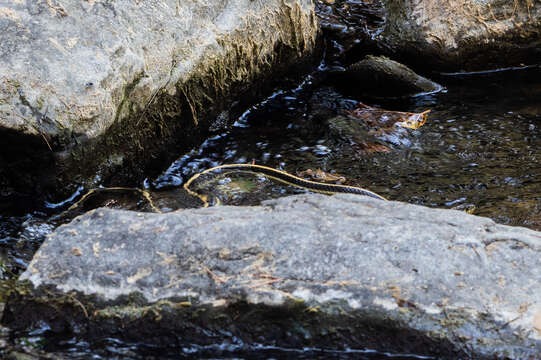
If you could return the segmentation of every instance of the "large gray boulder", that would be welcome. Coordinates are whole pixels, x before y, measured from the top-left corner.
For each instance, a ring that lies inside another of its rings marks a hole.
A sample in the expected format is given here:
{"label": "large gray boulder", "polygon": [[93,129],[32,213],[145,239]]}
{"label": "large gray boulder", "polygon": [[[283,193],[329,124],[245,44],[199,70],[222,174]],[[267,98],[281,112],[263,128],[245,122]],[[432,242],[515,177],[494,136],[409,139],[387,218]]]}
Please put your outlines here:
{"label": "large gray boulder", "polygon": [[541,59],[541,2],[528,0],[450,0],[446,1],[432,0],[383,0],[387,14],[387,22],[378,39],[390,52],[400,56],[409,63],[428,64],[445,71],[472,70],[488,70],[501,67],[529,65],[538,63]]}
{"label": "large gray boulder", "polygon": [[13,329],[26,329],[47,324],[54,331],[71,331],[92,336],[116,336],[158,344],[188,344],[245,343],[300,348],[307,346],[321,348],[365,348],[454,359],[537,358],[541,352],[541,233],[523,228],[498,225],[491,220],[456,211],[434,209],[352,195],[327,196],[311,194],[271,200],[254,207],[217,207],[158,214],[101,209],[94,210],[57,229],[44,243],[21,278],[17,289],[6,306],[3,322]]}
{"label": "large gray boulder", "polygon": [[[0,0],[0,144],[0,184],[2,195],[34,188],[38,194],[43,188],[66,184],[103,182],[114,172],[120,177],[136,177],[151,160],[158,161],[168,146],[191,146],[201,131],[228,126],[227,110],[234,102],[245,104],[271,88],[272,81],[301,63],[314,51],[318,29],[312,2],[308,0],[147,0],[143,1],[121,0],[51,0],[21,1]],[[178,148],[169,150],[178,154]]]}

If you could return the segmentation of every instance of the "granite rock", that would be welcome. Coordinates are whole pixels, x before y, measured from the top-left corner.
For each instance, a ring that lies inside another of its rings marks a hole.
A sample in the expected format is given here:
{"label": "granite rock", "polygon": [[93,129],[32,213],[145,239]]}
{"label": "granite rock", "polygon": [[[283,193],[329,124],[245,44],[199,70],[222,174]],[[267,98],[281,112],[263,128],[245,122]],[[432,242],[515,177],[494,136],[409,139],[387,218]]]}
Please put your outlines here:
{"label": "granite rock", "polygon": [[335,349],[362,348],[452,358],[536,358],[541,352],[541,233],[524,228],[499,225],[488,219],[452,210],[434,209],[396,202],[376,200],[362,196],[305,194],[268,201],[259,206],[240,207],[223,206],[186,210],[165,214],[140,213],[102,208],[90,212],[57,229],[44,243],[21,278],[18,288],[7,304],[2,321],[12,329],[28,329],[46,323],[54,331],[101,336],[111,335],[158,344],[191,344],[241,343],[301,348],[310,347]]}

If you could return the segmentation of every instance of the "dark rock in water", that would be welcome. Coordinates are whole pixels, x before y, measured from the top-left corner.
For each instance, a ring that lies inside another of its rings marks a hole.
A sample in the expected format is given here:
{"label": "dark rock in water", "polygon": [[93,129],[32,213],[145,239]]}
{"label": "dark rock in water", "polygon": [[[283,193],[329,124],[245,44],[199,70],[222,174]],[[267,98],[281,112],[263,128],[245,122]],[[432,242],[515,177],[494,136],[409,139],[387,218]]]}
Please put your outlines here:
{"label": "dark rock in water", "polygon": [[423,93],[430,93],[442,90],[442,86],[432,81],[417,74],[412,70],[406,66],[383,56],[378,57],[369,55],[362,60],[351,65],[341,72],[339,71],[332,74],[334,84],[339,88],[358,96],[378,98],[385,97],[405,97],[417,95]]}
{"label": "dark rock in water", "polygon": [[24,274],[4,313],[3,322],[16,330],[47,324],[54,333],[67,331],[101,337],[110,335],[164,345],[233,343],[237,342],[299,348],[310,346],[321,348],[364,348],[456,359],[536,358],[541,352],[541,269],[539,262],[541,247],[541,233],[526,229],[495,224],[492,220],[449,210],[440,210],[352,195],[329,196],[309,194],[272,200],[255,207],[217,207],[158,214],[102,209],[92,211],[57,229],[45,242]]}
{"label": "dark rock in water", "polygon": [[324,122],[328,127],[328,135],[331,140],[336,140],[343,145],[350,146],[354,153],[361,155],[366,155],[381,152],[391,152],[390,146],[394,148],[398,148],[411,145],[408,129],[417,130],[425,124],[430,110],[419,113],[404,112],[387,110],[380,108],[369,106],[359,101],[356,108],[352,110],[345,110],[346,115],[329,116]]}
{"label": "dark rock in water", "polygon": [[427,110],[421,113],[417,113],[387,110],[380,108],[367,105],[359,101],[357,108],[347,112],[354,117],[363,121],[371,127],[375,129],[389,130],[397,127],[401,127],[416,130],[423,126],[426,122],[428,114],[431,110]]}
{"label": "dark rock in water", "polygon": [[389,144],[379,139],[376,133],[373,132],[368,124],[353,118],[340,115],[327,119],[327,123],[329,130],[329,137],[350,146],[353,152],[361,156],[371,155],[369,154],[384,152],[382,153],[390,152]]}
{"label": "dark rock in water", "polygon": [[0,7],[0,125],[0,198],[24,194],[40,195],[64,185],[77,183],[92,186],[98,183],[111,183],[110,178],[137,180],[152,166],[159,167],[183,148],[191,146],[210,128],[215,130],[229,125],[233,118],[227,111],[234,102],[250,102],[271,91],[276,81],[292,71],[302,74],[315,50],[318,27],[312,2],[301,0],[287,1],[209,0],[88,1],[64,0],[56,3],[49,1],[12,1]]}
{"label": "dark rock in water", "polygon": [[523,1],[515,0],[451,0],[447,1],[431,0],[383,0],[388,18],[383,32],[378,36],[377,40],[385,51],[408,62],[445,71],[464,71],[486,70],[525,64],[538,64],[541,60],[541,2],[528,0]]}

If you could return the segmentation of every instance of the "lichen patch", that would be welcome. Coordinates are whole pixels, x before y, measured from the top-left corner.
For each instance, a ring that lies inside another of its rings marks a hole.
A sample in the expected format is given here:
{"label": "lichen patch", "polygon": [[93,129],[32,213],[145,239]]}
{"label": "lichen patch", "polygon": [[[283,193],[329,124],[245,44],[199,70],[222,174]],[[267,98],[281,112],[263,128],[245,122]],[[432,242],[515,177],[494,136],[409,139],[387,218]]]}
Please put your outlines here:
{"label": "lichen patch", "polygon": [[536,330],[538,339],[541,339],[541,307],[539,307],[534,315],[533,320],[533,328]]}
{"label": "lichen patch", "polygon": [[152,273],[152,269],[148,267],[147,267],[139,269],[134,275],[133,275],[127,278],[127,283],[129,284],[133,284],[139,280],[150,275]]}
{"label": "lichen patch", "polygon": [[5,18],[12,21],[17,22],[21,21],[20,20],[20,17],[11,9],[3,7],[0,7],[0,18]]}

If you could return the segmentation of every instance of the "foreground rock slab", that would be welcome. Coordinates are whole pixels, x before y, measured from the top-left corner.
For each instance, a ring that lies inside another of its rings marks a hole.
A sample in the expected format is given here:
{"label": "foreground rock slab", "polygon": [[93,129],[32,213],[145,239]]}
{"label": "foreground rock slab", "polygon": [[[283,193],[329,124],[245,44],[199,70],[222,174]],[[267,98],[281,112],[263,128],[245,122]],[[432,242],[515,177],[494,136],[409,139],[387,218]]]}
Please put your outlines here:
{"label": "foreground rock slab", "polygon": [[250,102],[267,93],[286,72],[300,70],[315,49],[318,27],[312,3],[308,1],[197,0],[93,1],[66,0],[12,1],[0,0],[0,177],[1,197],[19,192],[40,194],[61,185],[80,183],[90,185],[105,181],[109,177],[136,178],[150,162],[157,163],[167,150],[178,153],[172,146],[192,146],[201,132],[227,126],[233,119],[227,111],[233,103]]}
{"label": "foreground rock slab", "polygon": [[491,220],[455,211],[434,209],[352,195],[327,196],[310,194],[277,199],[254,207],[217,207],[162,214],[139,213],[102,208],[92,211],[57,229],[45,242],[21,278],[19,287],[6,306],[3,322],[14,329],[26,329],[47,324],[53,331],[85,334],[95,337],[111,335],[164,345],[179,344],[254,343],[287,347],[362,348],[453,358],[534,358],[541,353],[541,233],[523,228],[498,225]]}
{"label": "foreground rock slab", "polygon": [[387,14],[386,26],[379,38],[387,49],[396,54],[409,63],[421,64],[425,69],[427,64],[445,71],[455,71],[464,70],[468,71],[496,69],[502,67],[512,67],[537,64],[541,59],[541,5],[540,1],[504,0],[451,0],[442,2],[437,0],[384,0]]}

